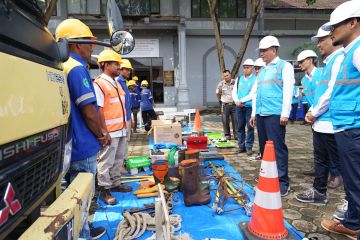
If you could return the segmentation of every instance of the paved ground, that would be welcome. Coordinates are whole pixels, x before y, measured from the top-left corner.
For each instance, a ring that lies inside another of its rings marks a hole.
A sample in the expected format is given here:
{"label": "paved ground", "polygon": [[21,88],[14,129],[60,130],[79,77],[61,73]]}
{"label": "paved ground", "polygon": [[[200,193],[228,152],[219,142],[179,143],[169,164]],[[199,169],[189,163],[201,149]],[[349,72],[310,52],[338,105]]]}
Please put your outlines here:
{"label": "paved ground", "polygon": [[[326,206],[301,203],[294,198],[296,192],[306,188],[312,185],[313,178],[302,174],[303,170],[309,168],[313,165],[312,146],[312,136],[310,126],[303,126],[298,123],[287,126],[286,142],[289,149],[289,172],[291,188],[290,194],[286,197],[282,199],[284,214],[285,219],[293,225],[296,229],[304,234],[308,237],[317,237],[322,240],[333,239],[348,239],[335,234],[330,234],[320,226],[320,221],[325,218],[331,218],[338,202],[343,198],[344,194],[342,187],[335,190],[329,190],[329,202]],[[259,173],[260,161],[251,160],[246,154],[238,154],[240,155],[229,156],[225,158],[242,176],[244,180],[252,185],[255,185],[254,177],[257,177]],[[129,155],[143,155],[148,154],[148,139],[146,135],[142,133],[137,133],[132,136],[132,140],[129,149]],[[202,115],[203,122],[203,126],[212,131],[221,131],[222,128],[220,116],[213,114]],[[256,141],[254,150],[257,150],[257,143]]]}

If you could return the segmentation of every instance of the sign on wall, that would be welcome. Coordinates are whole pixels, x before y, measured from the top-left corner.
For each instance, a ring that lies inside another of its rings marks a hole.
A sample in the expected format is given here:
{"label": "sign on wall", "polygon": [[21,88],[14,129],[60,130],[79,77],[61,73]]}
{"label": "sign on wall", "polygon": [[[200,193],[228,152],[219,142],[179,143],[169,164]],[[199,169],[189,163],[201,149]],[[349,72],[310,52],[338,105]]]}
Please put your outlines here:
{"label": "sign on wall", "polygon": [[174,86],[174,71],[163,71],[164,81],[164,86]]}
{"label": "sign on wall", "polygon": [[133,50],[129,54],[125,55],[121,56],[125,58],[146,57],[159,57],[159,39],[140,39],[136,38],[135,41],[135,46]]}

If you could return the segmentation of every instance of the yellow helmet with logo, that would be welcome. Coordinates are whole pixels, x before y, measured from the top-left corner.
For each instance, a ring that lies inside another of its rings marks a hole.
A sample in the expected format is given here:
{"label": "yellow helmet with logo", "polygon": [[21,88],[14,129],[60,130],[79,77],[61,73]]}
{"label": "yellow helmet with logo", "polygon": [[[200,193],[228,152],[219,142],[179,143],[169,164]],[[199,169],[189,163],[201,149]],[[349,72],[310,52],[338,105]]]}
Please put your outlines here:
{"label": "yellow helmet with logo", "polygon": [[127,85],[128,86],[136,86],[136,82],[134,80],[130,80]]}
{"label": "yellow helmet with logo", "polygon": [[92,33],[89,27],[78,19],[66,19],[60,23],[56,29],[55,36],[56,34],[56,41],[59,41],[60,38],[76,39],[77,38],[89,38],[93,40],[96,40],[96,38]]}
{"label": "yellow helmet with logo", "polygon": [[114,51],[109,49],[104,49],[98,56],[98,63],[105,62],[119,62],[117,63],[121,64],[123,60],[122,59],[120,55]]}
{"label": "yellow helmet with logo", "polygon": [[121,64],[120,68],[123,68],[132,69],[132,66],[129,60],[127,59],[123,59]]}
{"label": "yellow helmet with logo", "polygon": [[147,80],[144,80],[141,82],[141,86],[148,86],[149,85]]}
{"label": "yellow helmet with logo", "polygon": [[139,80],[137,76],[133,76],[132,80],[137,81]]}

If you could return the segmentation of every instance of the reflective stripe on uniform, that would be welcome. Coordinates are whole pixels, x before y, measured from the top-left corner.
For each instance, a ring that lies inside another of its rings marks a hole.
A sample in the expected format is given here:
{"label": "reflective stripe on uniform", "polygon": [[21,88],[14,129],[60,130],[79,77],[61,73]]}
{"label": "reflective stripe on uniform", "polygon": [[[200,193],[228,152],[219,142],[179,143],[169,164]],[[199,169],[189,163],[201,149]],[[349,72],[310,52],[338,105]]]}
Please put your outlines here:
{"label": "reflective stripe on uniform", "polygon": [[259,81],[258,83],[258,87],[259,86],[266,84],[272,84],[283,85],[283,81],[281,80],[262,80],[264,81]]}
{"label": "reflective stripe on uniform", "polygon": [[105,120],[106,125],[112,124],[123,123],[124,122],[123,118],[117,118],[113,119]]}
{"label": "reflective stripe on uniform", "polygon": [[316,83],[317,86],[324,85],[328,85],[329,81],[330,80],[323,80]]}
{"label": "reflective stripe on uniform", "polygon": [[110,103],[114,103],[119,102],[119,98],[110,98],[109,101]]}
{"label": "reflective stripe on uniform", "polygon": [[310,91],[302,94],[305,96],[308,96],[314,94],[315,93],[314,89],[313,91]]}
{"label": "reflective stripe on uniform", "polygon": [[83,95],[76,99],[75,103],[78,105],[82,102],[88,99],[95,97],[94,93],[90,92],[91,93],[87,93]]}
{"label": "reflective stripe on uniform", "polygon": [[282,206],[281,201],[280,192],[272,193],[265,192],[260,190],[261,189],[257,189],[256,192],[254,203],[260,207],[267,209],[273,209],[271,210],[281,209]]}
{"label": "reflective stripe on uniform", "polygon": [[335,85],[360,85],[360,79],[348,79],[346,80],[336,80]]}

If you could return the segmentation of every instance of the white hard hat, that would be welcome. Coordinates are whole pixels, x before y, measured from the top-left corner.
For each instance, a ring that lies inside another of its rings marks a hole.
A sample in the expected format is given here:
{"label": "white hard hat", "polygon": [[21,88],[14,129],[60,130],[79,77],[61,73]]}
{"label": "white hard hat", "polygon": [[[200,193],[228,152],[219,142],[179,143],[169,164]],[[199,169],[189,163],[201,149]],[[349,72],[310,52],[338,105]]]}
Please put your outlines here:
{"label": "white hard hat", "polygon": [[[327,31],[323,30],[323,26],[321,26],[318,30],[317,34],[310,39],[314,42],[318,41],[319,38],[327,36],[330,34],[330,31]],[[328,23],[323,24],[325,25]]]}
{"label": "white hard hat", "polygon": [[251,59],[246,59],[243,63],[242,65],[245,66],[254,66],[254,61]]}
{"label": "white hard hat", "polygon": [[316,53],[312,50],[305,50],[301,52],[300,52],[297,58],[298,63],[299,62],[302,61],[307,58],[312,57],[318,58],[316,57],[318,57]]}
{"label": "white hard hat", "polygon": [[338,6],[331,14],[330,18],[330,22],[326,23],[321,27],[325,30],[330,31],[332,26],[337,24],[347,19],[355,17],[360,17],[360,4],[358,0],[353,0],[351,1],[347,1]]}
{"label": "white hard hat", "polygon": [[261,67],[265,66],[265,64],[263,60],[261,59],[263,58],[259,58],[255,60],[254,65],[254,66]]}
{"label": "white hard hat", "polygon": [[262,38],[260,42],[259,43],[259,48],[257,49],[265,49],[276,46],[277,47],[281,46],[280,45],[279,42],[277,38],[273,36],[267,36],[263,38]]}

